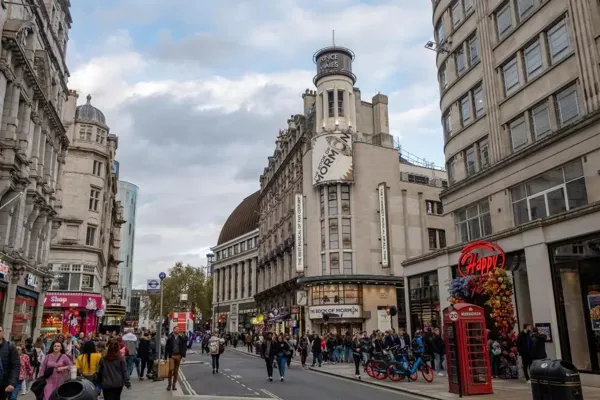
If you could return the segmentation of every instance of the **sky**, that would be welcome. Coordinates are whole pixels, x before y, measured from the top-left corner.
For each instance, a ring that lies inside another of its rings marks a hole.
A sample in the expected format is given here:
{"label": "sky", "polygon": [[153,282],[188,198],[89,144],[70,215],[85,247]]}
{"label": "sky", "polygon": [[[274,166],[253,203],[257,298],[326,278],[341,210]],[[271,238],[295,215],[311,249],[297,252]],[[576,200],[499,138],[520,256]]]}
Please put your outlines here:
{"label": "sky", "polygon": [[353,49],[357,56],[353,67],[363,100],[369,101],[378,91],[389,96],[390,129],[404,150],[442,166],[444,160],[434,53],[423,46],[433,36],[431,1],[397,0],[168,0],[71,0],[73,21],[68,48],[69,87],[78,91],[80,104],[91,93],[93,104],[105,113],[111,133],[119,136],[120,179],[135,183],[140,189],[137,212],[133,280],[134,287],[145,287],[146,279],[154,278],[178,261],[198,266],[206,265],[206,255],[217,242],[222,225],[233,210],[244,198],[259,189],[259,177],[273,152],[278,131],[286,127],[288,117],[303,111],[302,93],[314,87],[312,81],[316,69],[311,58],[315,51],[332,44],[332,29],[336,44]]}

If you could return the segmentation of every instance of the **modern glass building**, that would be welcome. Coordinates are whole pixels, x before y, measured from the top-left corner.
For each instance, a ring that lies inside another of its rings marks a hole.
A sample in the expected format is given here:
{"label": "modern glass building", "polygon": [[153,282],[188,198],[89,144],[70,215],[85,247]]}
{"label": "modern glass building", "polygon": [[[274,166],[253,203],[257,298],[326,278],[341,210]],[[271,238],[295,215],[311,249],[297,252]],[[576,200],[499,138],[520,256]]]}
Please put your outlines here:
{"label": "modern glass building", "polygon": [[122,289],[121,304],[126,307],[126,311],[130,312],[130,304],[131,300],[133,268],[135,235],[135,225],[137,202],[139,187],[129,182],[119,180],[118,185],[117,198],[121,203],[123,207],[123,217],[126,222],[121,227],[120,257],[118,258],[122,261],[119,267],[119,288]]}

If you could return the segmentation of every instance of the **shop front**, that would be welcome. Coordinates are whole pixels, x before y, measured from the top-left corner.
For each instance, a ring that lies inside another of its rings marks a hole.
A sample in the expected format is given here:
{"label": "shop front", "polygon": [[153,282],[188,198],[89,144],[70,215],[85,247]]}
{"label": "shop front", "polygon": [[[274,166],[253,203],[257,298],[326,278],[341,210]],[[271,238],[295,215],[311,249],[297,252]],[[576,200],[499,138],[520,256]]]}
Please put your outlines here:
{"label": "shop front", "polygon": [[87,334],[96,332],[101,318],[106,310],[106,303],[101,295],[93,293],[65,292],[48,292],[45,297],[44,302],[44,310],[42,318],[41,332],[51,336],[62,334],[66,334],[77,335],[81,333]]}
{"label": "shop front", "polygon": [[40,294],[41,284],[41,279],[36,275],[32,273],[26,273],[19,281],[16,289],[14,311],[11,332],[11,341],[19,341],[24,338],[32,337],[36,318],[37,307]]}
{"label": "shop front", "polygon": [[8,281],[7,279],[9,271],[9,267],[4,263],[0,261],[0,326],[4,325],[5,308],[8,286]]}

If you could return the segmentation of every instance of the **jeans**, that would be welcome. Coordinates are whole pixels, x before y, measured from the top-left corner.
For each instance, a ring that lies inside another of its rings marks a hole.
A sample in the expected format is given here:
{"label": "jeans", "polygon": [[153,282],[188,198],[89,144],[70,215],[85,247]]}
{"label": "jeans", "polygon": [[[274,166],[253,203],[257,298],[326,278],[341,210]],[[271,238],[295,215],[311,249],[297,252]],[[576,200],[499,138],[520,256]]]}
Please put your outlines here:
{"label": "jeans", "polygon": [[442,354],[438,353],[434,353],[434,369],[436,373],[440,373],[441,371],[444,359],[444,357]]}
{"label": "jeans", "polygon": [[218,371],[219,367],[219,364],[220,354],[212,354],[211,356],[212,362],[212,366],[213,370]]}
{"label": "jeans", "polygon": [[317,362],[317,360],[320,367],[323,361],[323,353],[321,352],[318,353],[313,353],[313,359],[312,366],[314,367]]}
{"label": "jeans", "polygon": [[135,365],[138,378],[140,375],[140,362],[136,355],[129,355],[126,360],[127,364],[127,371],[129,376],[131,377],[133,370],[133,366]]}
{"label": "jeans", "polygon": [[147,366],[147,373],[151,373],[152,371],[152,361],[147,358],[140,358],[140,362],[139,377],[143,377],[145,371]]}
{"label": "jeans", "polygon": [[497,377],[499,374],[500,360],[500,356],[498,355],[494,355],[490,352],[490,360],[492,372],[492,377]]}
{"label": "jeans", "polygon": [[530,357],[521,357],[522,359],[522,365],[525,378],[528,382],[530,380],[529,369],[532,363],[532,361]]}
{"label": "jeans", "polygon": [[102,389],[103,395],[105,400],[120,400],[123,387],[119,388]]}
{"label": "jeans", "polygon": [[287,358],[283,353],[279,353],[277,356],[277,361],[278,369],[280,377],[284,377],[287,364]]}
{"label": "jeans", "polygon": [[308,351],[306,350],[301,350],[301,363],[303,367],[304,365],[305,367],[307,358],[308,354]]}
{"label": "jeans", "polygon": [[273,374],[273,359],[271,359],[268,357],[267,357],[264,359],[266,363],[267,373],[269,378],[272,378]]}
{"label": "jeans", "polygon": [[360,371],[361,355],[357,353],[353,353],[353,359],[355,367],[355,374],[356,376],[360,376]]}
{"label": "jeans", "polygon": [[18,380],[16,386],[15,384],[14,389],[12,393],[10,393],[10,395],[9,399],[12,400],[17,400],[20,393],[23,382],[23,380]]}

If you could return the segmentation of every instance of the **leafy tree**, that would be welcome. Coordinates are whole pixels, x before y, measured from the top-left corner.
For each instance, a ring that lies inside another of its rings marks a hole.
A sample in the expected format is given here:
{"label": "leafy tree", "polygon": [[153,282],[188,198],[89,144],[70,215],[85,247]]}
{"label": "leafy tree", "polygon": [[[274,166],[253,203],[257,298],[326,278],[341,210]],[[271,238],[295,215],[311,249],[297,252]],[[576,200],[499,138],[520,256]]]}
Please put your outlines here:
{"label": "leafy tree", "polygon": [[[167,278],[162,282],[163,288],[163,318],[173,312],[192,311],[196,316],[200,311],[205,319],[209,316],[212,305],[212,277],[207,279],[205,269],[194,267],[188,264],[185,265],[181,262],[177,262],[168,272]],[[148,301],[142,311],[148,311],[151,319],[159,318],[160,310],[160,294],[148,295]],[[187,294],[187,301],[181,301],[181,294]]]}

